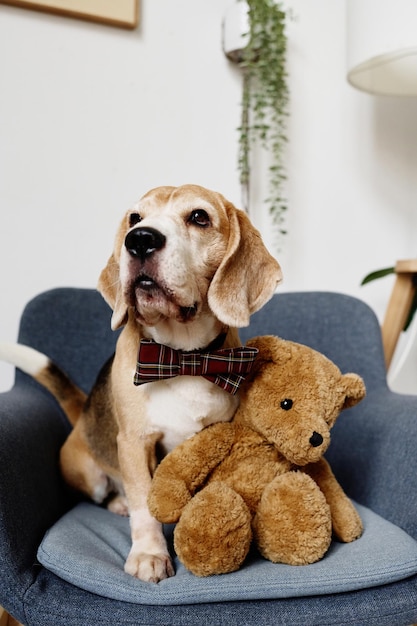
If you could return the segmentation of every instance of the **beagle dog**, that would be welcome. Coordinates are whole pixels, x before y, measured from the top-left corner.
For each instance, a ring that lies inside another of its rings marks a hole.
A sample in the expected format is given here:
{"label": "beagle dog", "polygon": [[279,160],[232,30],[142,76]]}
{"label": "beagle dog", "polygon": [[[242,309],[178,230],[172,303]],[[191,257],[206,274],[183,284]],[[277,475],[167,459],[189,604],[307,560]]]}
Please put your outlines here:
{"label": "beagle dog", "polygon": [[[114,250],[100,276],[98,288],[112,309],[111,329],[122,328],[114,356],[103,368],[88,399],[45,357],[33,351],[26,361],[16,353],[10,360],[33,376],[55,395],[74,426],[61,451],[60,466],[66,482],[98,503],[108,502],[109,510],[130,516],[132,546],[125,565],[126,572],[144,581],[157,582],[175,574],[160,524],[148,513],[147,498],[153,472],[157,463],[157,450],[163,454],[210,423],[231,420],[238,404],[238,394],[231,394],[202,376],[182,375],[134,386],[133,382],[140,341],[144,339],[185,351],[199,350],[220,341],[222,350],[241,346],[236,328],[248,325],[251,314],[263,306],[273,294],[282,277],[279,263],[271,256],[245,213],[235,207],[220,194],[195,185],[177,187],[164,186],[151,190],[124,216],[116,235]],[[30,349],[19,346],[27,354]]]}

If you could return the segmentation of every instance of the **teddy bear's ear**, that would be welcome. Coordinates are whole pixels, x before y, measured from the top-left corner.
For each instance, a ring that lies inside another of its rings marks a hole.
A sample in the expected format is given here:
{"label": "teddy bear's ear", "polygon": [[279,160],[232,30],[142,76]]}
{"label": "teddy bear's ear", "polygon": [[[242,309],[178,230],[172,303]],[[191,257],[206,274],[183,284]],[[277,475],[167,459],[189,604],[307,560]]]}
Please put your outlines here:
{"label": "teddy bear's ear", "polygon": [[352,373],[348,373],[342,376],[342,384],[346,394],[345,401],[343,407],[345,409],[353,406],[360,402],[364,398],[366,394],[366,390],[365,385],[363,379],[359,375]]}
{"label": "teddy bear's ear", "polygon": [[291,353],[290,342],[273,335],[265,335],[252,338],[244,344],[249,347],[257,348],[259,352],[256,361],[257,363],[284,362],[291,357]]}
{"label": "teddy bear's ear", "polygon": [[258,353],[251,371],[249,375],[246,379],[248,383],[253,382],[259,374],[272,364],[278,367],[283,366],[292,358],[291,343],[276,336],[270,335],[266,335],[253,338],[244,343],[246,346],[258,349]]}

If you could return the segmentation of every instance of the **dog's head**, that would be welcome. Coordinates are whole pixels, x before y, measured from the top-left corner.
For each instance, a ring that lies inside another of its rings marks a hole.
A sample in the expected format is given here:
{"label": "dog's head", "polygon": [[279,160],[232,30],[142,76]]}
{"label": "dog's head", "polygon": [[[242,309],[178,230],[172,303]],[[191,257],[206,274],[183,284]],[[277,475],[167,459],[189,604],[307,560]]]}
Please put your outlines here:
{"label": "dog's head", "polygon": [[261,307],[272,295],[282,276],[279,264],[267,251],[257,230],[253,227],[245,213],[237,209],[220,194],[195,185],[186,185],[179,187],[161,187],[151,190],[125,215],[117,232],[114,251],[100,276],[98,288],[113,310],[112,328],[116,329],[126,323],[130,308],[140,323],[152,327],[164,319],[173,319],[185,323],[195,319],[203,312],[211,311],[221,323],[238,328],[248,325],[250,315]]}

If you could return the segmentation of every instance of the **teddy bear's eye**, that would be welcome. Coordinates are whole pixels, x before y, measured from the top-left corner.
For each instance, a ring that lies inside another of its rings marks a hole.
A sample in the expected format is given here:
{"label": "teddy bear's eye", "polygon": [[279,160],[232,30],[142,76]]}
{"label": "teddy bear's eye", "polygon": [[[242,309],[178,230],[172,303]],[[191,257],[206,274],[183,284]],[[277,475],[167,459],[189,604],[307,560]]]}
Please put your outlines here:
{"label": "teddy bear's eye", "polygon": [[291,409],[293,405],[293,401],[290,399],[284,399],[281,403],[280,405],[282,409],[287,411]]}

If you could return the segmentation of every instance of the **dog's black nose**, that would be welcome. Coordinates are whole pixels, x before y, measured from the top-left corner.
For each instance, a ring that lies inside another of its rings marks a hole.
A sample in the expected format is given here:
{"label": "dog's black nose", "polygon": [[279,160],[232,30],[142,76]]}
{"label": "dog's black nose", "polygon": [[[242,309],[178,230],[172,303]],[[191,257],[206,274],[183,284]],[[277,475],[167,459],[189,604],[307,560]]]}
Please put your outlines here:
{"label": "dog's black nose", "polygon": [[155,251],[163,248],[167,239],[165,237],[162,233],[155,229],[150,227],[139,227],[130,231],[125,238],[125,247],[132,256],[140,258],[143,261]]}
{"label": "dog's black nose", "polygon": [[313,447],[317,447],[321,445],[323,442],[323,438],[321,434],[315,431],[314,431],[309,441],[310,443]]}

